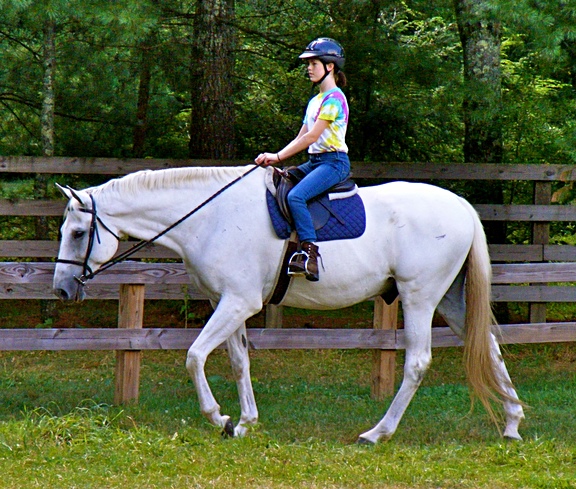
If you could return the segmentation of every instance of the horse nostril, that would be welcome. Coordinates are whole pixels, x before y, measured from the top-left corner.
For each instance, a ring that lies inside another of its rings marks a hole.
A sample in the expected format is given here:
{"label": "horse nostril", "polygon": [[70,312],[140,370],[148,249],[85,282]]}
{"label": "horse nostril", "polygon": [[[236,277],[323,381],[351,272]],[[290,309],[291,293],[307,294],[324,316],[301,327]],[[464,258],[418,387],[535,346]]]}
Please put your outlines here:
{"label": "horse nostril", "polygon": [[65,290],[61,288],[55,288],[54,291],[55,295],[60,299],[65,301],[70,300],[70,297],[66,290]]}

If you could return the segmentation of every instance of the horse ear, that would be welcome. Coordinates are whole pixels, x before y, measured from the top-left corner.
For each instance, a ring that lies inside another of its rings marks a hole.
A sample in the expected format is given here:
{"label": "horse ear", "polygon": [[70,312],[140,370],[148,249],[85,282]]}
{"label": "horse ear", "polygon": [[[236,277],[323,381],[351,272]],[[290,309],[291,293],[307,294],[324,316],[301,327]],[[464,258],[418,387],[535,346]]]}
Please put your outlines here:
{"label": "horse ear", "polygon": [[69,186],[66,186],[67,190],[68,189],[72,196],[74,198],[83,206],[85,205],[81,198],[80,197],[74,189]]}
{"label": "horse ear", "polygon": [[72,198],[72,194],[71,193],[67,187],[64,187],[57,183],[55,183],[56,186],[65,197],[69,200]]}
{"label": "horse ear", "polygon": [[74,189],[67,185],[64,187],[56,183],[57,188],[70,200],[72,198],[76,199],[83,207],[84,203],[77,193]]}

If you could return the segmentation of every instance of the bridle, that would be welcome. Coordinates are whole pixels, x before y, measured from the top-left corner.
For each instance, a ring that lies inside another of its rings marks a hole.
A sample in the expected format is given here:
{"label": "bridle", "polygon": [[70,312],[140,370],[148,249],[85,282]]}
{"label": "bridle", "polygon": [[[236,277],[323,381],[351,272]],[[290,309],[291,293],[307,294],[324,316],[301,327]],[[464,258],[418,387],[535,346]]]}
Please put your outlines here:
{"label": "bridle", "polygon": [[[93,278],[98,271],[94,272],[88,264],[94,245],[95,240],[97,240],[99,244],[101,243],[98,225],[99,224],[107,231],[113,235],[118,240],[120,240],[119,236],[108,227],[97,214],[96,203],[94,197],[90,194],[92,206],[91,210],[80,206],[79,211],[91,214],[91,220],[88,237],[88,243],[86,253],[83,261],[63,259],[58,258],[55,263],[62,263],[76,265],[82,267],[82,274],[80,277],[74,276],[74,278],[80,285],[84,286],[87,280]],[[65,187],[70,191],[74,198],[84,205],[79,196],[69,186]]]}
{"label": "bridle", "polygon": [[92,194],[89,195],[91,200],[92,205],[92,209],[86,209],[82,200],[70,186],[66,187],[74,198],[83,205],[78,210],[91,214],[91,222],[89,232],[87,250],[83,261],[63,259],[58,258],[55,263],[60,263],[76,265],[83,268],[81,277],[75,276],[73,277],[81,286],[85,286],[87,280],[93,279],[96,275],[125,260],[143,248],[149,245],[167,233],[190,217],[233,185],[261,166],[256,165],[238,177],[223,187],[191,211],[174,223],[150,239],[148,240],[142,240],[135,244],[129,249],[123,252],[106,262],[97,270],[94,272],[88,264],[94,245],[96,239],[100,245],[100,235],[98,229],[98,223],[119,241],[120,237],[108,227],[97,214],[96,202]]}

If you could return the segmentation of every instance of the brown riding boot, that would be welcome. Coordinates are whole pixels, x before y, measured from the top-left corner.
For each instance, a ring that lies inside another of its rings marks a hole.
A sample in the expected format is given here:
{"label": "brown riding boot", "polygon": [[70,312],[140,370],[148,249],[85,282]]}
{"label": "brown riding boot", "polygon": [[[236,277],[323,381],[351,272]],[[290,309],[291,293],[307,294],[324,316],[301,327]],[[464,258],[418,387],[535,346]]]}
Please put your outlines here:
{"label": "brown riding boot", "polygon": [[319,276],[318,259],[319,255],[318,248],[315,244],[308,242],[304,242],[301,246],[302,251],[294,253],[291,257],[288,270],[288,274],[293,275],[297,275],[304,274],[309,281],[319,281]]}

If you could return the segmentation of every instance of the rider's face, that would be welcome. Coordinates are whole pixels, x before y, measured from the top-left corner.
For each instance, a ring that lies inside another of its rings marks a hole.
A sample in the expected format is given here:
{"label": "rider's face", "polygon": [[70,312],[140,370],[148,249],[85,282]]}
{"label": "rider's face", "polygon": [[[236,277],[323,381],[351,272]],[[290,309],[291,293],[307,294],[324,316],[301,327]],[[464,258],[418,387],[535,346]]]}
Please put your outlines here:
{"label": "rider's face", "polygon": [[[324,66],[320,60],[315,58],[310,58],[307,63],[307,72],[310,79],[313,83],[317,83],[320,79],[321,80],[325,73]],[[327,63],[326,68],[328,71],[332,71],[334,66],[333,63]]]}

